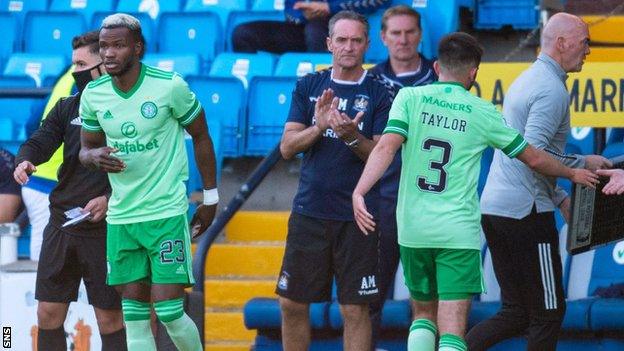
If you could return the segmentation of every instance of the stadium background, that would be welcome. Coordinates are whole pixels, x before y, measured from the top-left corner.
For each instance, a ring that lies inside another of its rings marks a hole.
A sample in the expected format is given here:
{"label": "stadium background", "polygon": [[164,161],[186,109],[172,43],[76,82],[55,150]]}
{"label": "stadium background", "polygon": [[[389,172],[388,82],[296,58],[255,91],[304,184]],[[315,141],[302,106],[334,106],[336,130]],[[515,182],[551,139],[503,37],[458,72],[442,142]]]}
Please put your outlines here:
{"label": "stadium background", "polygon": [[[97,27],[105,15],[118,11],[131,13],[140,18],[148,45],[144,63],[183,74],[205,107],[219,160],[220,190],[223,206],[237,191],[263,156],[267,155],[279,140],[290,102],[290,93],[298,76],[331,64],[330,54],[288,53],[280,56],[268,54],[232,54],[230,36],[236,24],[258,19],[283,20],[284,0],[0,0],[0,27],[4,31],[0,53],[0,145],[15,152],[28,133],[26,123],[31,115],[40,116],[50,90],[70,62],[72,36]],[[584,16],[590,27],[592,50],[582,73],[570,75],[569,84],[573,124],[568,151],[612,156],[624,154],[624,131],[615,127],[624,127],[624,30],[624,1],[598,0],[537,1],[533,0],[394,0],[391,4],[406,3],[422,13],[423,39],[420,51],[429,57],[435,56],[436,43],[442,35],[459,29],[473,33],[487,49],[474,92],[500,106],[509,83],[535,58],[539,42],[539,27],[548,6]],[[210,250],[206,263],[204,333],[206,350],[245,350],[254,345],[257,350],[279,350],[279,310],[273,291],[282,256],[288,212],[298,179],[298,161],[280,161],[227,226]],[[624,241],[573,257],[563,254],[564,278],[569,305],[558,350],[624,350],[624,299],[594,297],[596,289],[624,281]],[[17,272],[5,269],[0,274],[0,325],[13,327],[13,350],[31,350],[31,327],[35,322],[34,279],[33,269],[23,262]],[[384,310],[382,348],[403,350],[410,314],[400,269],[393,293]],[[341,349],[338,303],[314,304],[310,312],[315,337],[312,350]],[[496,312],[499,296],[486,244],[482,246],[488,292],[475,301],[470,317],[470,325]],[[66,326],[76,340],[87,333],[80,319],[91,328],[91,349],[99,349],[97,326],[83,296],[72,308]],[[371,47],[366,55],[366,63],[375,64],[388,55],[378,36],[383,8],[371,16]],[[19,257],[28,257],[28,229],[19,237]],[[498,350],[524,349],[524,340],[515,339],[494,348]],[[196,172],[189,181],[189,196],[201,185]],[[491,152],[482,160],[481,187],[489,166]],[[567,229],[559,215],[558,222],[563,241]]]}

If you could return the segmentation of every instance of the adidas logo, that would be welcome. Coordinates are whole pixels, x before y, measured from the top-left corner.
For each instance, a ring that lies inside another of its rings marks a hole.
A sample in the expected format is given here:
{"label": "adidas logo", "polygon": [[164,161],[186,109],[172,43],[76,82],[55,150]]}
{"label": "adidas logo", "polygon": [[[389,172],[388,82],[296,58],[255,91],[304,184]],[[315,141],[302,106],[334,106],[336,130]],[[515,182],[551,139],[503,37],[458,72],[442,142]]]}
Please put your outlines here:
{"label": "adidas logo", "polygon": [[182,265],[181,264],[175,272],[175,274],[186,274],[186,271]]}
{"label": "adidas logo", "polygon": [[110,113],[111,112],[107,110],[104,114],[103,117],[103,119],[113,119],[113,115]]}
{"label": "adidas logo", "polygon": [[70,121],[70,124],[75,125],[81,126],[82,124],[81,119],[80,117],[76,117]]}

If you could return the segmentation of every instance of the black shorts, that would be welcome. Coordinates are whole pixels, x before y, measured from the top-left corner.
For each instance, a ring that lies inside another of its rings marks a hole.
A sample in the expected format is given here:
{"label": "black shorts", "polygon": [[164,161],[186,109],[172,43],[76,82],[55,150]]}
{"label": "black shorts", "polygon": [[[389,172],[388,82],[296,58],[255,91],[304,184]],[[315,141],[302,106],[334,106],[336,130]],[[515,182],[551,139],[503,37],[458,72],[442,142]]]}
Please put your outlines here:
{"label": "black shorts", "polygon": [[299,302],[307,303],[331,300],[332,278],[336,278],[338,303],[343,304],[361,304],[371,302],[378,298],[379,290],[376,281],[378,258],[378,231],[366,235],[360,231],[355,222],[347,221],[324,220],[293,213],[289,218],[286,248],[276,290],[277,295]]}
{"label": "black shorts", "polygon": [[106,258],[106,235],[95,235],[91,237],[70,235],[52,225],[48,224],[44,230],[42,247],[38,265],[35,296],[38,301],[67,303],[77,300],[80,280],[84,280],[89,303],[95,307],[103,309],[121,309],[121,303],[120,298],[115,289],[106,284],[107,267]]}

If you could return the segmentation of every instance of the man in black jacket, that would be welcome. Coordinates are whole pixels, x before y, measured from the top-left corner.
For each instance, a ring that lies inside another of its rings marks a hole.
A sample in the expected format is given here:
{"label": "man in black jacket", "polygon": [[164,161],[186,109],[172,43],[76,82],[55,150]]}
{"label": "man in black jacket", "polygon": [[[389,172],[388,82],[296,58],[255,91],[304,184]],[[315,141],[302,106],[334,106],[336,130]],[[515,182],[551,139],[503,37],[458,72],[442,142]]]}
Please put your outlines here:
{"label": "man in black jacket", "polygon": [[[39,302],[37,310],[38,328],[38,350],[67,350],[64,324],[70,301],[77,301],[80,279],[84,279],[89,302],[94,308],[102,343],[102,350],[126,350],[125,330],[123,326],[120,299],[116,291],[106,284],[106,224],[104,219],[111,190],[106,173],[85,168],[79,161],[81,121],[78,111],[81,93],[87,83],[104,73],[99,54],[99,32],[90,32],[73,39],[72,63],[75,67],[74,77],[79,93],[58,101],[38,130],[20,147],[15,163],[14,179],[23,186],[28,180],[28,176],[36,171],[36,166],[47,161],[63,143],[64,159],[59,171],[58,183],[50,195],[50,220],[45,229],[37,275],[35,296]],[[63,227],[68,219],[64,212],[80,206],[83,213],[90,212],[89,220]]]}

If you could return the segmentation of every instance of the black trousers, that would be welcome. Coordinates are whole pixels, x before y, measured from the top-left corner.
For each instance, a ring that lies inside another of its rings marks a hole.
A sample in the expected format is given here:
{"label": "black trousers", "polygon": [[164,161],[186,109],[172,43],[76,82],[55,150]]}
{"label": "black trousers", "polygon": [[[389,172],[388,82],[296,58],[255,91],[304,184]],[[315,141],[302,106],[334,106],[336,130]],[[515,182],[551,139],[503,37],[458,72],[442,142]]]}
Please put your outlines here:
{"label": "black trousers", "polygon": [[232,35],[233,49],[236,52],[254,53],[258,51],[265,51],[274,53],[297,52],[327,52],[326,39],[328,35],[328,18],[325,19],[309,21],[305,24],[297,24],[288,22],[268,21],[257,21],[241,24],[235,28]]}
{"label": "black trousers", "polygon": [[380,336],[382,309],[389,291],[393,284],[400,258],[397,234],[396,212],[396,200],[391,200],[383,198],[380,201],[380,216],[378,224],[379,228],[379,255],[377,277],[377,285],[379,289],[378,299],[370,304],[370,316],[372,327],[372,336],[373,340],[372,345],[373,351]]}
{"label": "black trousers", "polygon": [[559,252],[559,241],[553,212],[537,213],[534,209],[528,216],[519,220],[510,218],[488,215],[482,215],[482,225],[492,257],[494,271],[501,289],[502,306],[497,314],[473,327],[465,337],[470,351],[485,350],[503,340],[518,336],[526,336],[528,340],[527,351],[544,351],[555,350],[559,333],[566,308],[563,289],[561,260]]}

